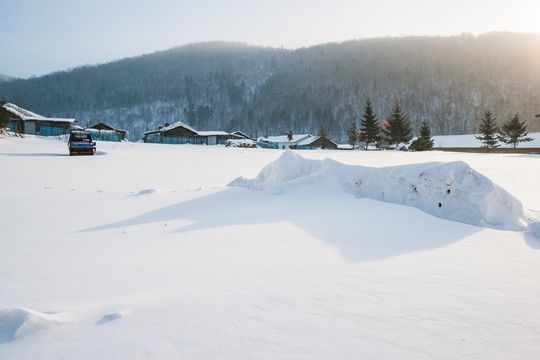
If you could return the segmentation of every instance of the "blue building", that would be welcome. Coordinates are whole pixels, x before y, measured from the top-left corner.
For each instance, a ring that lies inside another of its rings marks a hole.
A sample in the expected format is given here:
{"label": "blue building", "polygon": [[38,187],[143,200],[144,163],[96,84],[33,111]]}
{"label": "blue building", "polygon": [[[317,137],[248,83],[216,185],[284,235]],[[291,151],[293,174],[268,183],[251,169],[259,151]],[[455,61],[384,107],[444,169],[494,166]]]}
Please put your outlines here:
{"label": "blue building", "polygon": [[8,125],[11,131],[18,133],[47,136],[53,136],[65,134],[68,134],[72,125],[76,122],[75,119],[61,118],[51,118],[42,116],[13,104],[7,103],[2,106],[10,115],[10,120]]}

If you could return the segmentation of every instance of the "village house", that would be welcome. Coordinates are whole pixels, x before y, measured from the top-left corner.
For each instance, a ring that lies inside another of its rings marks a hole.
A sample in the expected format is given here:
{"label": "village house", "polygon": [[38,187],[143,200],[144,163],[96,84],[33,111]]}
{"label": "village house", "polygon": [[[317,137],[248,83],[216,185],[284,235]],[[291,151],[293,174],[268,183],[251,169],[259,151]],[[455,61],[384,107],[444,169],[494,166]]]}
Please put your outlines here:
{"label": "village house", "polygon": [[238,136],[241,139],[243,139],[255,141],[255,139],[251,138],[251,137],[240,131],[236,131],[231,134]]}
{"label": "village house", "polygon": [[96,140],[107,141],[114,141],[118,142],[126,139],[127,131],[118,129],[115,128],[103,123],[97,123],[99,124],[93,125],[86,129],[88,131],[92,134],[92,139]]}
{"label": "village house", "polygon": [[313,136],[309,134],[295,135],[290,131],[287,135],[277,136],[271,136],[265,135],[257,140],[257,145],[262,148],[283,149],[295,149],[297,144]]}
{"label": "village house", "polygon": [[298,149],[306,149],[308,150],[313,149],[338,149],[338,144],[330,140],[325,137],[317,136],[312,136],[298,143],[295,148]]}
{"label": "village house", "polygon": [[281,149],[297,149],[301,150],[308,149],[338,149],[338,144],[330,140],[325,137],[315,136],[308,134],[294,135],[291,131],[287,135],[277,136],[271,136],[265,135],[257,140],[257,145],[262,148]]}
{"label": "village house", "polygon": [[171,125],[165,123],[166,127],[161,127],[157,130],[145,132],[143,140],[146,143],[180,144],[192,144],[221,145],[226,145],[227,140],[240,138],[239,136],[222,131],[198,131],[187,125],[181,122],[177,122]]}
{"label": "village house", "polygon": [[55,136],[69,133],[72,125],[76,122],[75,119],[57,118],[51,118],[39,115],[35,113],[10,103],[7,103],[2,106],[6,111],[10,113],[10,120],[8,125],[11,131],[18,133],[46,136]]}

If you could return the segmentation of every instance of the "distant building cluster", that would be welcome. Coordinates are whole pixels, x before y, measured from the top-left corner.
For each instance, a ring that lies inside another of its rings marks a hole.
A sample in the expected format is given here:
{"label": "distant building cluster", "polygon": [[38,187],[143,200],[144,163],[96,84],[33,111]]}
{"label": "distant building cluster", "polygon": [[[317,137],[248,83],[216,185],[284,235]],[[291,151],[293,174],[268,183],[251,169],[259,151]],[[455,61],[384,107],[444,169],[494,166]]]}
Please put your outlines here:
{"label": "distant building cluster", "polygon": [[55,136],[69,134],[72,129],[83,130],[89,132],[94,140],[109,141],[121,141],[126,139],[127,131],[115,128],[103,123],[99,123],[84,129],[77,125],[76,119],[66,118],[53,118],[40,115],[11,103],[7,103],[2,106],[9,115],[9,119],[8,126],[13,133],[25,134],[45,136]]}
{"label": "distant building cluster", "polygon": [[[257,147],[275,149],[339,149],[337,144],[323,136],[314,136],[310,134],[294,134],[290,131],[287,135],[277,136],[266,135],[256,140],[251,138],[240,130],[232,133],[222,131],[199,131],[182,122],[177,122],[172,124],[167,123],[155,130],[144,133],[143,142],[148,143],[173,144],[189,144],[222,145],[236,147]],[[46,136],[56,136],[70,133],[74,129],[83,130],[91,134],[92,140],[109,141],[119,141],[126,140],[127,131],[112,127],[102,122],[86,128],[79,127],[75,119],[51,118],[40,115],[10,103],[6,103],[2,107],[11,115],[8,125],[11,131],[16,133]]]}

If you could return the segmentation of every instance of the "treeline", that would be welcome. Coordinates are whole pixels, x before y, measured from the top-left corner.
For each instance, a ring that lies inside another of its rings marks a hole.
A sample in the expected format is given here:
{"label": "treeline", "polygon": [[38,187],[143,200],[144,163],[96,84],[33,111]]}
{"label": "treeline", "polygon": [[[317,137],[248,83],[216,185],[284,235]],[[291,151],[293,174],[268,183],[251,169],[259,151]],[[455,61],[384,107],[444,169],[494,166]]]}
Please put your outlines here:
{"label": "treeline", "polygon": [[241,130],[251,135],[298,133],[317,133],[322,126],[330,138],[347,142],[347,131],[353,121],[360,122],[365,102],[370,99],[381,122],[391,115],[393,107],[397,102],[410,120],[413,132],[417,135],[423,122],[428,122],[434,135],[476,133],[484,109],[491,109],[499,119],[519,112],[522,119],[530,121],[529,131],[540,131],[540,125],[534,121],[534,114],[540,112],[540,36],[529,34],[491,33],[479,36],[382,38],[321,45],[293,51],[249,46],[236,43],[208,43],[192,45],[97,66],[89,66],[26,80],[16,80],[0,83],[0,97],[42,114],[51,116],[74,117],[83,125],[104,122],[129,131],[131,140],[139,139],[143,133],[167,122],[183,121],[200,130]]}

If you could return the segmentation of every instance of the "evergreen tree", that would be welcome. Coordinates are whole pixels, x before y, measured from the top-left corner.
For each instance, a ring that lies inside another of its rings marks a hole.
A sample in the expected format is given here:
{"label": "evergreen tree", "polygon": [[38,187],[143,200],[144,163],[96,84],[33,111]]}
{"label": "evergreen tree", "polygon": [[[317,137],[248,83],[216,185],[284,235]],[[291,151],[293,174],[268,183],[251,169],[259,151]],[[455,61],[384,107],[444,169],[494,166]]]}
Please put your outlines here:
{"label": "evergreen tree", "polygon": [[322,125],[320,125],[319,132],[318,136],[324,138],[326,138],[327,137],[324,126]]}
{"label": "evergreen tree", "polygon": [[429,150],[433,148],[433,140],[431,137],[431,130],[428,122],[424,120],[421,126],[420,130],[420,134],[418,138],[414,140],[411,144],[410,149],[416,151],[422,151]]}
{"label": "evergreen tree", "polygon": [[403,114],[404,113],[397,102],[394,107],[393,112],[387,120],[387,126],[382,129],[384,137],[389,144],[395,144],[397,149],[398,144],[403,143],[408,143],[412,138],[412,128],[409,120],[407,115]]}
{"label": "evergreen tree", "polygon": [[374,111],[370,100],[368,99],[364,108],[363,118],[361,122],[361,132],[363,136],[363,140],[365,141],[365,148],[367,151],[369,143],[374,143],[380,140],[380,129],[376,115]]}
{"label": "evergreen tree", "polygon": [[353,121],[351,124],[351,125],[347,131],[348,143],[351,144],[353,151],[357,140],[358,130],[356,123]]}
{"label": "evergreen tree", "polygon": [[478,130],[481,135],[475,137],[483,143],[486,150],[488,152],[500,146],[497,138],[498,127],[496,124],[496,119],[488,109],[485,113],[478,128]]}
{"label": "evergreen tree", "polygon": [[528,142],[534,140],[528,136],[527,127],[524,121],[520,123],[518,114],[516,113],[511,120],[503,124],[499,131],[498,140],[506,144],[512,144],[514,149],[519,142]]}
{"label": "evergreen tree", "polygon": [[318,135],[320,137],[320,141],[321,149],[326,149],[327,147],[327,141],[326,139],[327,137],[325,129],[323,125],[320,125],[320,127]]}

